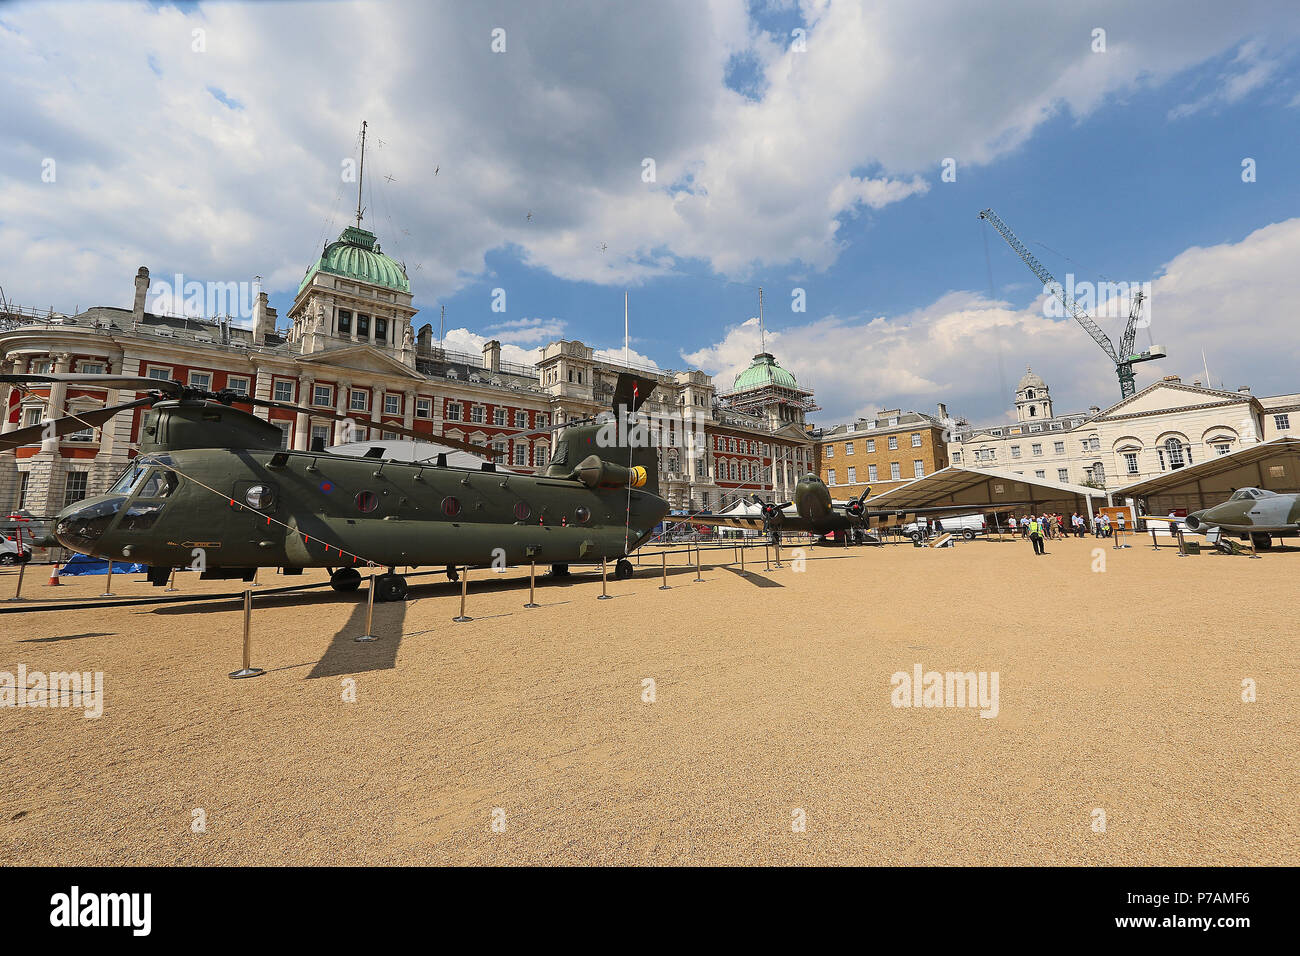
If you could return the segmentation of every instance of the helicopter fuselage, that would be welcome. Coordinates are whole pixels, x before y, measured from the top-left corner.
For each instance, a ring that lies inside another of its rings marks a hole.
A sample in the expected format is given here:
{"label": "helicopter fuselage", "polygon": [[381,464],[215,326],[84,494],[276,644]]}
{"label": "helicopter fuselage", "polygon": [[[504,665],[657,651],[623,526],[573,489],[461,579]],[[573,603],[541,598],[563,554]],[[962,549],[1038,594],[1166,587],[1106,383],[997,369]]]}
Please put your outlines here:
{"label": "helicopter fuselage", "polygon": [[467,565],[588,562],[624,556],[642,542],[670,509],[666,500],[637,489],[589,487],[575,478],[529,476],[496,471],[358,458],[315,452],[217,448],[191,448],[141,456],[106,495],[76,503],[57,516],[53,536],[67,548],[107,559],[135,561],[157,568],[185,567],[216,568]]}

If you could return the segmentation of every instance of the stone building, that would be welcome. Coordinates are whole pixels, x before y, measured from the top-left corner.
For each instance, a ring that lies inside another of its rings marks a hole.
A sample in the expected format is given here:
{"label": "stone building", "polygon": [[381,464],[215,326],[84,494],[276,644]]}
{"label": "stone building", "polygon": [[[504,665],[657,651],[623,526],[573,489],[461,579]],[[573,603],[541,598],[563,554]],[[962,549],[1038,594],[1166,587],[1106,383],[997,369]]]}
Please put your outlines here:
{"label": "stone building", "polygon": [[[488,341],[480,357],[443,349],[427,323],[415,332],[416,311],[404,266],[384,253],[375,235],[357,225],[344,229],[305,272],[282,328],[263,291],[255,294],[249,328],[218,319],[155,313],[147,309],[150,273],[142,266],[134,278],[134,308],[95,307],[73,316],[12,308],[0,318],[0,370],[7,372],[101,372],[168,380],[211,391],[223,390],[306,407],[305,411],[246,407],[282,430],[284,447],[302,450],[395,435],[355,423],[357,418],[398,425],[434,436],[441,433],[492,448],[496,460],[521,473],[539,473],[548,463],[555,428],[609,409],[621,366],[578,341],[554,341],[542,348],[536,364],[503,362],[500,341]],[[813,407],[811,396],[768,354],[720,397],[709,375],[698,370],[631,369],[659,382],[645,410],[674,424],[677,440],[660,453],[661,489],[675,509],[722,508],[743,493],[769,498],[791,494],[800,469],[812,467],[811,445],[803,430],[803,412]],[[103,492],[133,457],[143,411],[139,408],[98,426],[0,454],[0,505],[48,517],[74,501]],[[57,384],[33,390],[4,386],[3,431],[144,396],[135,390]],[[338,422],[322,413],[348,416]]]}
{"label": "stone building", "polygon": [[873,417],[814,431],[813,437],[817,454],[817,472],[829,488],[834,499],[841,500],[858,497],[869,486],[875,495],[948,466],[948,449],[945,437],[946,409],[940,404],[938,417],[897,409],[880,411]]}

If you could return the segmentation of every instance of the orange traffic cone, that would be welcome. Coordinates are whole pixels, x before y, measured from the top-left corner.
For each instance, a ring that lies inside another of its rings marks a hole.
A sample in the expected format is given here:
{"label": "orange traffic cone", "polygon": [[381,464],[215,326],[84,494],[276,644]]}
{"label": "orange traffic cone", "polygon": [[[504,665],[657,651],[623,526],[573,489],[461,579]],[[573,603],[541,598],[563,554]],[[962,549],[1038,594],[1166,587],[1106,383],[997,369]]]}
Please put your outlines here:
{"label": "orange traffic cone", "polygon": [[52,566],[51,574],[47,586],[61,586],[61,583],[59,579],[59,566],[57,563]]}

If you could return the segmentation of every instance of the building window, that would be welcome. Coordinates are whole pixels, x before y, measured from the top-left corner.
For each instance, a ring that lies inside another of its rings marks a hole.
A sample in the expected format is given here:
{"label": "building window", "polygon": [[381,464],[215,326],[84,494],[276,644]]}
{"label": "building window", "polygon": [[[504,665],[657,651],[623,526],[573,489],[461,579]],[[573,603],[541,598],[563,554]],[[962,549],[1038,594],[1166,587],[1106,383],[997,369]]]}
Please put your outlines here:
{"label": "building window", "polygon": [[1178,470],[1185,466],[1186,462],[1184,456],[1184,446],[1175,438],[1170,437],[1164,444],[1165,450],[1168,458],[1170,470]]}
{"label": "building window", "polygon": [[1095,451],[1099,450],[1099,438],[1094,436],[1089,439],[1089,449]]}
{"label": "building window", "polygon": [[1021,447],[1018,445],[1011,445],[1011,457],[1014,459],[1018,459],[1021,454]]}
{"label": "building window", "polygon": [[827,483],[830,485],[836,485],[836,472],[833,468],[828,470],[828,479]]}
{"label": "building window", "polygon": [[923,477],[925,473],[923,460],[913,460],[913,466],[914,477]]}
{"label": "building window", "polygon": [[911,437],[911,443],[913,447],[922,447],[922,439],[920,433],[913,433]]}
{"label": "building window", "polygon": [[828,459],[834,459],[834,445],[826,445],[825,448],[825,457]]}
{"label": "building window", "polygon": [[901,478],[901,470],[900,463],[896,462],[891,462],[890,466],[891,478],[896,480]]}
{"label": "building window", "polygon": [[1035,470],[1035,477],[1040,478],[1040,479],[1045,478],[1045,470]]}
{"label": "building window", "polygon": [[1041,456],[1043,452],[1041,443],[1035,443],[1031,445],[1031,449],[1033,456]]}
{"label": "building window", "polygon": [[1054,442],[1054,454],[1060,455],[1065,453],[1065,445],[1063,441],[1061,442]]}
{"label": "building window", "polygon": [[527,462],[527,454],[526,445],[521,442],[515,442],[512,448],[514,466],[526,466]]}
{"label": "building window", "polygon": [[1217,454],[1221,456],[1229,454],[1231,447],[1229,442],[1225,441],[1221,441],[1213,444],[1213,447]]}
{"label": "building window", "polygon": [[105,365],[101,362],[81,362],[79,371],[84,374],[104,374],[105,370]]}
{"label": "building window", "polygon": [[315,385],[313,391],[312,405],[329,407],[333,404],[332,399],[333,392],[332,386],[326,385]]}
{"label": "building window", "polygon": [[538,444],[534,450],[534,459],[536,468],[544,468],[548,462],[548,446],[544,444]]}
{"label": "building window", "polygon": [[875,443],[875,439],[867,439],[867,453],[874,453],[876,450]]}
{"label": "building window", "polygon": [[52,361],[47,358],[42,360],[31,360],[29,367],[29,374],[49,374],[52,370]]}
{"label": "building window", "polygon": [[353,411],[366,411],[368,407],[368,399],[369,395],[368,390],[354,389],[350,391],[350,397],[349,408]]}
{"label": "building window", "polygon": [[415,416],[419,418],[430,418],[432,414],[432,403],[430,398],[417,398],[415,405]]}
{"label": "building window", "polygon": [[228,376],[226,386],[228,390],[242,396],[248,396],[249,392],[249,379],[245,377]]}
{"label": "building window", "polygon": [[857,480],[856,475],[856,466],[850,466],[847,470],[847,477],[849,485],[855,484]]}
{"label": "building window", "polygon": [[277,420],[272,420],[272,424],[281,430],[281,434],[280,449],[285,450],[290,447],[291,429],[291,424],[289,421]]}
{"label": "building window", "polygon": [[24,408],[22,417],[23,425],[27,427],[41,424],[43,420],[43,406],[35,405],[29,405]]}
{"label": "building window", "polygon": [[1274,414],[1274,425],[1277,430],[1287,430],[1290,428],[1289,419],[1289,414]]}
{"label": "building window", "polygon": [[514,417],[514,424],[516,428],[527,428],[527,412],[523,410],[516,410]]}
{"label": "building window", "polygon": [[549,413],[539,412],[536,415],[536,427],[540,429],[549,427]]}
{"label": "building window", "polygon": [[1126,471],[1128,475],[1136,475],[1139,473],[1138,456],[1136,452],[1125,452],[1122,456],[1125,462]]}
{"label": "building window", "polygon": [[389,394],[384,394],[384,414],[389,415],[396,415],[401,414],[401,401],[400,396]]}
{"label": "building window", "polygon": [[1057,470],[1058,476],[1058,481],[1065,484],[1068,480],[1068,469],[1064,468],[1060,468]]}
{"label": "building window", "polygon": [[369,338],[369,332],[370,324],[368,315],[358,314],[356,317],[356,325],[358,337]]}
{"label": "building window", "polygon": [[847,442],[845,446],[845,455],[854,455],[854,442]]}
{"label": "building window", "polygon": [[148,366],[146,377],[156,380],[165,381],[170,381],[172,376],[172,369],[169,367],[152,366]]}
{"label": "building window", "polygon": [[878,470],[877,466],[873,464],[868,464],[868,482],[876,482],[878,478]]}
{"label": "building window", "polygon": [[471,408],[471,421],[477,424],[481,424],[485,423],[485,407],[478,405],[476,405]]}
{"label": "building window", "polygon": [[445,418],[450,421],[457,421],[461,420],[461,403],[457,402],[448,402],[446,406]]}
{"label": "building window", "polygon": [[962,453],[959,451],[955,451],[952,456],[952,460],[954,464],[960,464],[962,459]]}
{"label": "building window", "polygon": [[311,427],[311,446],[310,450],[316,450],[318,446],[321,448],[329,447],[331,438],[330,431],[330,426],[326,424],[313,424]]}
{"label": "building window", "polygon": [[27,472],[20,472],[20,484],[17,497],[15,504],[15,509],[22,510],[25,506],[29,484],[30,474]]}
{"label": "building window", "polygon": [[345,333],[350,335],[351,331],[351,319],[352,315],[350,310],[339,309],[338,312],[338,332]]}
{"label": "building window", "polygon": [[888,448],[891,450],[896,450],[898,447],[898,441],[897,436],[889,436],[888,441]]}
{"label": "building window", "polygon": [[499,439],[494,441],[492,446],[493,456],[493,461],[500,464],[506,464],[506,444],[504,440]]}
{"label": "building window", "polygon": [[387,342],[387,320],[381,317],[375,317],[375,337],[377,341]]}
{"label": "building window", "polygon": [[280,402],[292,402],[294,399],[294,382],[287,380],[275,380],[273,384],[273,400]]}
{"label": "building window", "polygon": [[503,427],[507,424],[506,411],[503,407],[496,407],[493,411],[493,424],[499,427]]}
{"label": "building window", "polygon": [[209,390],[211,386],[211,373],[191,371],[189,374],[189,387],[205,391]]}
{"label": "building window", "polygon": [[63,504],[64,508],[79,501],[86,497],[88,476],[87,472],[70,472],[66,477],[65,491]]}

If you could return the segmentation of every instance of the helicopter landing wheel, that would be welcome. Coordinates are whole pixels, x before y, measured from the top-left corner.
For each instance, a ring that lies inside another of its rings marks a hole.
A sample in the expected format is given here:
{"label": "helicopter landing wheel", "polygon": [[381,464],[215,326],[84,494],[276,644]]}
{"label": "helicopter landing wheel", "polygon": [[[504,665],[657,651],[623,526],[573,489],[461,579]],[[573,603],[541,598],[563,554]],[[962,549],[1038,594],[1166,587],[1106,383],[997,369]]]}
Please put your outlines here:
{"label": "helicopter landing wheel", "polygon": [[331,573],[330,584],[335,592],[346,593],[356,591],[360,585],[361,577],[358,571],[353,568],[342,568]]}
{"label": "helicopter landing wheel", "polygon": [[625,559],[621,559],[616,562],[614,573],[615,580],[624,580],[632,577],[634,572],[633,564]]}
{"label": "helicopter landing wheel", "polygon": [[383,602],[403,601],[407,597],[408,586],[404,576],[392,573],[386,573],[375,577],[376,600]]}
{"label": "helicopter landing wheel", "polygon": [[570,576],[570,573],[568,564],[553,564],[551,569],[550,576],[558,578],[566,578]]}

